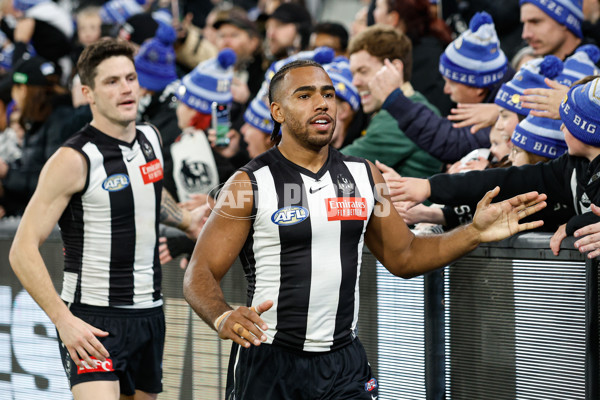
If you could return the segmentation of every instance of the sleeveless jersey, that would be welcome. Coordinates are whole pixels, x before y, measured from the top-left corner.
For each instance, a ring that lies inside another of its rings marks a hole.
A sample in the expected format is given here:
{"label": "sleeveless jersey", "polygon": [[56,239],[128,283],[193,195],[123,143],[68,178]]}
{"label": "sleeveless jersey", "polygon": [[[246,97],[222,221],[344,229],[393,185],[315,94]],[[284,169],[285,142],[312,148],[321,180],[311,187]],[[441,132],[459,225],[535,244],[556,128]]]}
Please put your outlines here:
{"label": "sleeveless jersey", "polygon": [[163,175],[163,162],[158,131],[149,126],[137,125],[135,141],[127,143],[111,137],[88,125],[63,144],[80,152],[87,162],[88,174],[84,188],[81,192],[74,194],[59,221],[59,225],[64,244],[65,262],[62,295],[63,301],[98,306],[115,306],[141,308],[153,307],[161,304],[161,270],[158,255],[158,231]]}
{"label": "sleeveless jersey", "polygon": [[274,300],[274,306],[260,317],[270,326],[266,334],[268,343],[306,352],[323,352],[338,349],[350,343],[355,335],[359,304],[359,279],[365,230],[374,207],[374,184],[369,166],[364,159],[343,155],[330,147],[327,163],[316,174],[288,160],[274,147],[240,169],[248,174],[254,187],[253,224],[240,256],[248,281],[248,304],[255,306],[266,300]]}

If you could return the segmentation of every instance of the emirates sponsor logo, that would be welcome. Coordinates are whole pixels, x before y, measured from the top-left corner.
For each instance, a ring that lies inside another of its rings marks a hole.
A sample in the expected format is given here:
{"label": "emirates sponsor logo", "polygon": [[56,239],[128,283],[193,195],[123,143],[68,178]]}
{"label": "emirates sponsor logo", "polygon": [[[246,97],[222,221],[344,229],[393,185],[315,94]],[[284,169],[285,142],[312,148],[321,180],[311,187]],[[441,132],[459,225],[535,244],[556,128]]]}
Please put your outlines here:
{"label": "emirates sponsor logo", "polygon": [[140,166],[140,170],[143,178],[144,184],[153,183],[162,179],[163,179],[163,169],[161,164],[159,160],[155,159],[155,160],[151,161],[144,165]]}
{"label": "emirates sponsor logo", "polygon": [[326,202],[327,217],[328,221],[355,220],[367,220],[367,203],[365,198],[360,197],[339,197],[337,198],[329,198],[325,200]]}

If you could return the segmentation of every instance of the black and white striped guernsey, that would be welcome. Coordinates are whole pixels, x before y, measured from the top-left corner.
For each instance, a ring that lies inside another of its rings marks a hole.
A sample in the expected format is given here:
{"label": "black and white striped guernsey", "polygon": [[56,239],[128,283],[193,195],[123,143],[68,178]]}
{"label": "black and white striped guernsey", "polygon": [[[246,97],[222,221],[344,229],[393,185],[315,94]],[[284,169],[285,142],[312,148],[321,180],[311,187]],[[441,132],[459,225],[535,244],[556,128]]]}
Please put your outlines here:
{"label": "black and white striped guernsey", "polygon": [[99,306],[146,308],[162,305],[161,288],[161,275],[157,240],[163,175],[161,146],[158,132],[150,126],[140,125],[136,126],[136,137],[132,143],[127,143],[111,137],[88,125],[63,144],[80,152],[87,160],[88,174],[84,189],[72,197],[59,222],[65,249],[65,263],[63,285],[61,296],[64,301]]}
{"label": "black and white striped guernsey", "polygon": [[323,352],[340,348],[351,342],[355,334],[359,304],[359,279],[365,230],[374,207],[374,184],[369,166],[365,160],[344,155],[331,148],[327,161],[320,171],[314,173],[287,160],[275,147],[255,159],[240,170],[247,172],[254,186],[253,225],[240,255],[248,281],[248,303],[255,306],[266,300],[274,300],[274,306],[260,317],[268,324],[267,343],[308,352]]}

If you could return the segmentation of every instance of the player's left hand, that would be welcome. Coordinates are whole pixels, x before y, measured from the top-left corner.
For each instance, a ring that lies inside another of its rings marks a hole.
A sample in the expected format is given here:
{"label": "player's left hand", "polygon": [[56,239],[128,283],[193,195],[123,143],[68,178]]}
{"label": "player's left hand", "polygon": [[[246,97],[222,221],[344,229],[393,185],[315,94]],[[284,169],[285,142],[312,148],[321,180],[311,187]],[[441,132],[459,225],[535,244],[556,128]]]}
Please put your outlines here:
{"label": "player's left hand", "polygon": [[268,338],[264,333],[268,328],[267,324],[259,317],[262,313],[270,309],[274,304],[272,300],[268,300],[263,302],[255,307],[239,307],[228,314],[216,327],[218,334],[221,339],[230,339],[244,347],[248,348],[252,345],[258,346]]}
{"label": "player's left hand", "polygon": [[489,242],[501,240],[520,232],[527,230],[534,229],[543,225],[543,221],[539,220],[522,224],[518,224],[520,220],[541,210],[546,206],[546,195],[535,192],[524,193],[498,203],[491,203],[501,190],[498,186],[488,192],[478,204],[473,220],[472,226],[479,232],[480,238],[480,242]]}

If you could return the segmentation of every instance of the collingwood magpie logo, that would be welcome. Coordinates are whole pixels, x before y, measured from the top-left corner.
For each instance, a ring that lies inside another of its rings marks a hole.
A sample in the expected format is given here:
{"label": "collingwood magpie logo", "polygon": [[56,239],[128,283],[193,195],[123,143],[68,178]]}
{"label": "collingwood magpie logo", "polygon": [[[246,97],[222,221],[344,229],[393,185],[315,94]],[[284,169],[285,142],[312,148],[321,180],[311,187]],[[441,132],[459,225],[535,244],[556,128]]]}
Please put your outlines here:
{"label": "collingwood magpie logo", "polygon": [[338,188],[344,193],[344,195],[352,193],[354,190],[354,183],[350,182],[350,180],[341,174],[338,174],[336,178]]}
{"label": "collingwood magpie logo", "polygon": [[150,144],[146,142],[143,142],[142,145],[142,149],[144,154],[147,159],[151,159],[155,158],[153,150]]}

